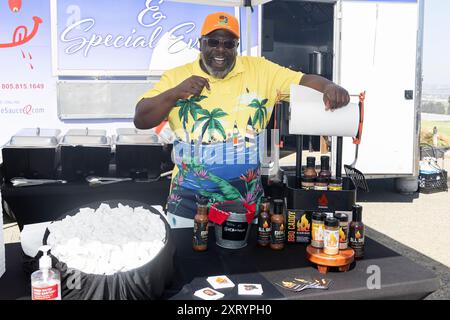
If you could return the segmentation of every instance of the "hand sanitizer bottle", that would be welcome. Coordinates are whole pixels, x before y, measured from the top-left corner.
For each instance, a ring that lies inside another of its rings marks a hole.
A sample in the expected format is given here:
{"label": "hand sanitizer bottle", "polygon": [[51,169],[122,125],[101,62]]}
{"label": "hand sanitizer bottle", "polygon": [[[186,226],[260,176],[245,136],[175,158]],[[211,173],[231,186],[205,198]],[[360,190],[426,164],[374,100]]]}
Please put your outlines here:
{"label": "hand sanitizer bottle", "polygon": [[39,251],[43,252],[43,256],[39,260],[39,270],[35,271],[31,276],[31,288],[32,300],[61,300],[61,287],[60,274],[58,270],[52,268],[52,263],[51,258],[48,254],[51,249],[51,246],[41,246]]}

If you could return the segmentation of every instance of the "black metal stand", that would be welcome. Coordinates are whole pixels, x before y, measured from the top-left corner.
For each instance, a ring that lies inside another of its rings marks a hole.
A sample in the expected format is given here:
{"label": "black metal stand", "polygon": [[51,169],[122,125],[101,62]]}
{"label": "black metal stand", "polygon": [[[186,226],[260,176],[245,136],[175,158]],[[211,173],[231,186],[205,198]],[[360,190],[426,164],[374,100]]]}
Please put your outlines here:
{"label": "black metal stand", "polygon": [[[285,188],[285,194],[287,202],[287,208],[295,210],[322,211],[328,212],[341,211],[352,211],[352,207],[356,201],[356,189],[352,181],[348,178],[343,178],[343,190],[339,191],[305,190],[301,188],[302,167],[303,135],[298,135],[296,149],[296,167],[295,174],[287,174],[287,184]],[[337,137],[336,177],[342,177],[342,161],[343,137]]]}
{"label": "black metal stand", "polygon": [[298,182],[302,181],[301,180],[302,170],[302,159],[303,139],[303,135],[299,135],[297,136],[296,151],[296,177]]}
{"label": "black metal stand", "polygon": [[337,178],[341,178],[342,176],[342,162],[343,144],[343,137],[337,137],[337,144],[336,163],[336,176]]}

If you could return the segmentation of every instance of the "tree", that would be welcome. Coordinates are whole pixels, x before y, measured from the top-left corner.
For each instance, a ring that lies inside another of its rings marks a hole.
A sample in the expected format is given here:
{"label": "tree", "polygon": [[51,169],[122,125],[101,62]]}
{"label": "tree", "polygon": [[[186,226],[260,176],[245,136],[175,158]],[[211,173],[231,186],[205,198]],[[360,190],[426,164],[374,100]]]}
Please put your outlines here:
{"label": "tree", "polygon": [[269,99],[264,99],[261,101],[254,99],[248,106],[256,109],[252,122],[253,127],[255,127],[256,123],[258,123],[260,127],[261,129],[265,123],[267,116],[267,109],[265,105],[267,104],[268,100]]}
{"label": "tree", "polygon": [[189,142],[189,136],[187,130],[187,125],[189,121],[189,113],[196,122],[199,110],[202,110],[202,107],[198,103],[207,98],[206,96],[192,96],[188,99],[184,99],[180,100],[176,103],[176,107],[180,108],[178,115],[181,122],[186,133],[186,142]]}
{"label": "tree", "polygon": [[197,112],[203,116],[197,119],[192,129],[192,133],[203,123],[202,131],[200,140],[202,140],[207,130],[209,135],[210,139],[213,137],[214,131],[219,132],[224,140],[226,139],[225,131],[222,125],[218,119],[227,115],[229,115],[219,108],[215,108],[211,113],[205,109],[198,110]]}
{"label": "tree", "polygon": [[444,103],[440,102],[434,102],[428,101],[422,103],[422,112],[428,113],[439,114],[446,114],[447,109]]}

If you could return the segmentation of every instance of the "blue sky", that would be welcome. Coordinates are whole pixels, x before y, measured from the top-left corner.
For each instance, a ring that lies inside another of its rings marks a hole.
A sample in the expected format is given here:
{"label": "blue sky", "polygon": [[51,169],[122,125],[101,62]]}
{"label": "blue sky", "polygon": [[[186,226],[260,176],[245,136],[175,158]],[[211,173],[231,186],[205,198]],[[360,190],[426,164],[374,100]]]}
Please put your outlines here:
{"label": "blue sky", "polygon": [[450,0],[425,0],[425,20],[424,43],[423,70],[424,84],[433,84],[450,85],[450,26],[449,22],[450,10]]}

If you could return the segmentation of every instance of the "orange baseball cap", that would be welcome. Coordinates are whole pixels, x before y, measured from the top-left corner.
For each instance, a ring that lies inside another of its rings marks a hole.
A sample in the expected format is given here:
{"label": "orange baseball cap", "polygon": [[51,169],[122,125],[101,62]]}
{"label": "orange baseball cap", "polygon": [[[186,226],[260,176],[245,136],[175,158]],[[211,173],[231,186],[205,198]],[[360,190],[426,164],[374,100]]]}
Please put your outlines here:
{"label": "orange baseball cap", "polygon": [[233,16],[227,13],[223,12],[217,12],[208,15],[205,19],[201,32],[201,36],[205,36],[213,31],[220,29],[224,29],[229,31],[234,34],[238,38],[240,38],[239,24],[237,19]]}

